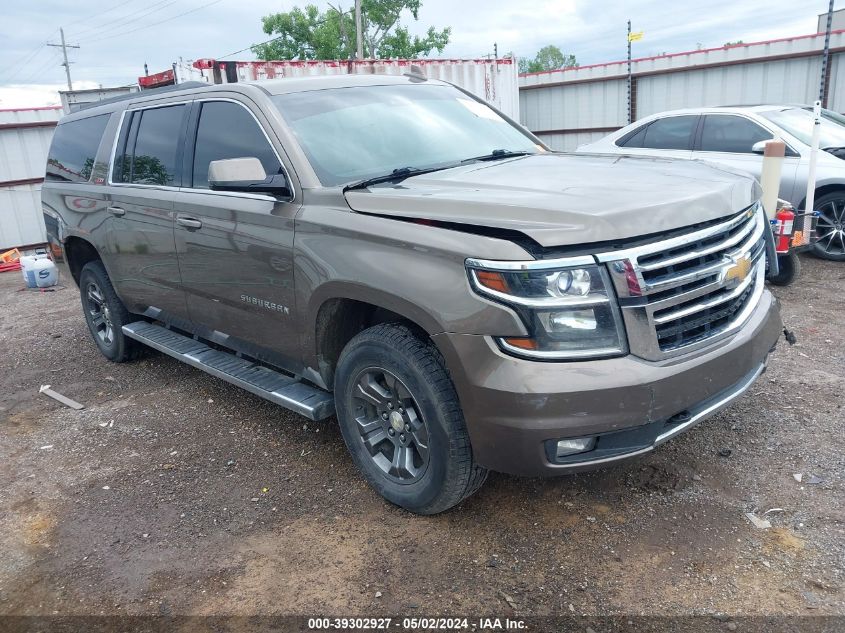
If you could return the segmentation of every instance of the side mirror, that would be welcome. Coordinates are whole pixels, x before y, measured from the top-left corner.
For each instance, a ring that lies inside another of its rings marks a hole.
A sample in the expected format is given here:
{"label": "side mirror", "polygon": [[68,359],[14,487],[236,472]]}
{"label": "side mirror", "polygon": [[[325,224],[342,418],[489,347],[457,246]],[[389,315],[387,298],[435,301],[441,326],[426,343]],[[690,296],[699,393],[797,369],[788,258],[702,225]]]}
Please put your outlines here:
{"label": "side mirror", "polygon": [[221,191],[263,193],[282,195],[290,195],[291,191],[285,176],[281,174],[267,175],[259,159],[254,157],[246,157],[213,161],[209,162],[208,179],[210,190]]}
{"label": "side mirror", "polygon": [[766,144],[769,141],[765,140],[763,141],[758,141],[752,145],[751,152],[757,154],[763,154],[765,150]]}

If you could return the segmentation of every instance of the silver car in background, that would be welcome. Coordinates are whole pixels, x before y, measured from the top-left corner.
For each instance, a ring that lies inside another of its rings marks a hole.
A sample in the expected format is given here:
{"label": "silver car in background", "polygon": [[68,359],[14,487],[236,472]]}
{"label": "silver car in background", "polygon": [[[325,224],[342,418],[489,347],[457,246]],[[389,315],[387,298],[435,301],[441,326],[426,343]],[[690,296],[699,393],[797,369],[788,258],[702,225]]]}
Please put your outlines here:
{"label": "silver car in background", "polygon": [[[705,160],[748,172],[759,180],[762,167],[763,142],[775,137],[783,139],[787,146],[780,187],[779,197],[789,201],[798,209],[803,209],[807,185],[813,114],[804,105],[757,105],[753,106],[696,108],[664,112],[646,117],[599,140],[579,147],[576,152],[589,153],[642,155]],[[818,155],[815,207],[820,213],[814,253],[826,259],[845,262],[845,127],[842,115],[831,111],[823,111],[819,148],[825,149]]]}

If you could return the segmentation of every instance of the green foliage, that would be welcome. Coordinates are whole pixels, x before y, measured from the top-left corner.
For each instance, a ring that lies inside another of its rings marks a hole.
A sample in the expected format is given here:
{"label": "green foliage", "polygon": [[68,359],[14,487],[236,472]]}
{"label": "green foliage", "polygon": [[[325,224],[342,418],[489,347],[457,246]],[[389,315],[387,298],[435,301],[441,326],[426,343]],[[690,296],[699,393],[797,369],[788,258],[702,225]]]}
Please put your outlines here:
{"label": "green foliage", "polygon": [[731,41],[727,42],[722,46],[726,47],[744,44],[744,40],[735,40],[737,41]]}
{"label": "green foliage", "polygon": [[[273,41],[253,46],[253,51],[259,59],[347,59],[354,56],[356,48],[356,33],[353,7],[330,6],[324,14],[314,5],[307,5],[303,8],[295,7],[291,11],[272,14],[261,19],[264,33],[277,36]],[[407,28],[400,24],[402,10],[408,10],[416,21],[422,0],[362,0],[362,26],[365,58],[412,58],[429,55],[435,50],[441,53],[449,41],[451,30],[448,26],[440,31],[430,26],[423,37],[411,36]]]}
{"label": "green foliage", "polygon": [[548,45],[539,50],[533,59],[523,58],[519,59],[519,72],[523,73],[548,71],[579,66],[578,62],[573,54],[564,54],[558,46]]}
{"label": "green foliage", "polygon": [[133,182],[158,185],[169,185],[173,178],[164,165],[157,157],[146,155],[135,155],[133,163]]}

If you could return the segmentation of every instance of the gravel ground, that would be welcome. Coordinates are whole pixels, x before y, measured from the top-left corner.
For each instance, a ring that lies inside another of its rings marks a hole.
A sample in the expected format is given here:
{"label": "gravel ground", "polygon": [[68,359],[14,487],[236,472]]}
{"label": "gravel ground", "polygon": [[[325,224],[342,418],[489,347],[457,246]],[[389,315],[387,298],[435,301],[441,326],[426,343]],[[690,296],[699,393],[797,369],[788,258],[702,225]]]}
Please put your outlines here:
{"label": "gravel ground", "polygon": [[[52,293],[22,292],[19,273],[0,276],[0,614],[37,615],[253,615],[556,615],[845,615],[844,395],[845,391],[845,266],[804,257],[801,283],[777,292],[785,321],[799,339],[793,347],[781,341],[767,372],[738,404],[638,461],[587,475],[544,480],[492,475],[481,492],[442,516],[416,517],[384,502],[355,473],[334,420],[315,424],[153,351],[139,361],[116,366],[103,359],[90,339],[73,285]],[[86,405],[82,411],[69,410],[37,392],[44,383]],[[744,515],[776,509],[765,515],[773,527],[759,530]]]}

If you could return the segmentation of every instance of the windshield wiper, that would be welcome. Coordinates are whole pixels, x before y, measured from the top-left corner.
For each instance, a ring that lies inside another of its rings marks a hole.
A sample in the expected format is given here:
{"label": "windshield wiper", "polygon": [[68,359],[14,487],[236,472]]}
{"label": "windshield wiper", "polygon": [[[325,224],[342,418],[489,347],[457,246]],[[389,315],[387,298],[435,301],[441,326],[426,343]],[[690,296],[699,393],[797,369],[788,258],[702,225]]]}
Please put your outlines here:
{"label": "windshield wiper", "polygon": [[461,161],[462,164],[471,162],[490,161],[522,156],[533,154],[536,152],[526,151],[515,151],[503,149],[495,149],[489,154],[468,158]]}
{"label": "windshield wiper", "polygon": [[395,169],[389,174],[369,178],[347,185],[343,189],[344,193],[351,190],[364,189],[376,184],[391,182],[400,182],[409,177],[450,168],[455,165],[442,166],[426,168],[403,167]]}

